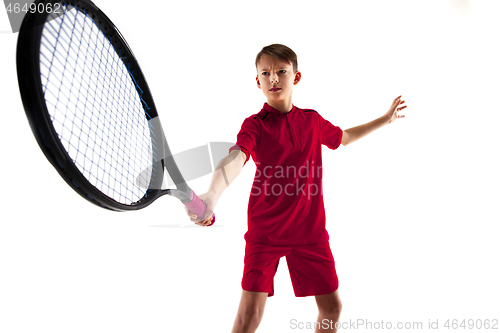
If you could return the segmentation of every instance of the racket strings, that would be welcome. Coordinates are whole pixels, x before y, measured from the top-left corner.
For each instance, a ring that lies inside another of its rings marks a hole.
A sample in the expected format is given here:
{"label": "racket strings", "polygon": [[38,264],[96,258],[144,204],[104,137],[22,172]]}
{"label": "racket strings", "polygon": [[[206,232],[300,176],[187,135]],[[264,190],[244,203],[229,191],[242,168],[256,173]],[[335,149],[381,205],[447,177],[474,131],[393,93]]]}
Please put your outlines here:
{"label": "racket strings", "polygon": [[103,193],[120,203],[131,204],[143,198],[152,179],[152,160],[155,154],[152,142],[149,124],[146,117],[140,89],[114,47],[101,31],[91,17],[71,6],[64,6],[64,14],[45,23],[42,35],[40,50],[40,72],[46,104],[54,127],[64,147],[78,168],[88,181]]}

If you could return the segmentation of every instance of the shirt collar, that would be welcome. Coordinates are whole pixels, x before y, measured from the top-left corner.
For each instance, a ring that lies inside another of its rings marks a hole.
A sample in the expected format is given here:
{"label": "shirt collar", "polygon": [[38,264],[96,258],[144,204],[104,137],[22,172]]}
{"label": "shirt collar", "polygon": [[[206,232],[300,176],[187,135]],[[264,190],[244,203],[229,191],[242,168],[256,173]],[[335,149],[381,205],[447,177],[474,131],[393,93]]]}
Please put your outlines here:
{"label": "shirt collar", "polygon": [[272,113],[283,116],[287,116],[292,114],[296,109],[296,108],[292,103],[292,107],[291,111],[285,114],[274,108],[268,104],[266,103],[264,103],[264,105],[262,109],[263,111]]}

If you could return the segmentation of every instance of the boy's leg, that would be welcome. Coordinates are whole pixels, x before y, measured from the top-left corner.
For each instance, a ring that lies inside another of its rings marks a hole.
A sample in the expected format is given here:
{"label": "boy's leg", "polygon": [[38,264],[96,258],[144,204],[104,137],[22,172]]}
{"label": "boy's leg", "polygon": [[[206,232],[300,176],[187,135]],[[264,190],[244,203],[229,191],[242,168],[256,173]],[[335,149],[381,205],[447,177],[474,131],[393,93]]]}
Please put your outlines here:
{"label": "boy's leg", "polygon": [[[315,296],[318,307],[319,313],[317,321],[321,324],[316,328],[315,332],[318,333],[318,332],[325,333],[327,332],[332,333],[336,333],[337,329],[335,328],[335,324],[339,319],[342,306],[337,290],[332,293],[324,295],[317,295]],[[328,323],[328,328],[323,330],[323,320]]]}
{"label": "boy's leg", "polygon": [[264,309],[266,301],[268,297],[268,292],[252,292],[243,290],[241,300],[239,306],[238,312],[233,326],[232,333],[251,333],[255,332],[260,323],[263,316]]}

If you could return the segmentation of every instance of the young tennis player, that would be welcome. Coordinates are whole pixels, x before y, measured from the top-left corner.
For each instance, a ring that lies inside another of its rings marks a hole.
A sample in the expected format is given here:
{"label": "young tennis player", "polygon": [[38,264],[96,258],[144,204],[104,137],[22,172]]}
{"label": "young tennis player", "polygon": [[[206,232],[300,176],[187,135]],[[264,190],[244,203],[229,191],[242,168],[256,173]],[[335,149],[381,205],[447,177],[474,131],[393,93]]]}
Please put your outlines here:
{"label": "young tennis player", "polygon": [[[257,167],[248,206],[248,230],[245,235],[246,242],[242,286],[242,295],[232,333],[255,332],[262,318],[267,297],[274,296],[273,280],[281,257],[285,255],[296,297],[315,296],[319,312],[315,328],[317,332],[336,332],[335,324],[339,319],[342,305],[338,293],[338,281],[334,260],[329,244],[329,236],[325,226],[325,214],[322,190],[322,169],[321,144],[333,150],[338,148],[341,144],[345,146],[365,136],[371,132],[404,116],[397,113],[404,108],[401,96],[397,97],[384,115],[366,124],[343,130],[327,121],[315,110],[298,108],[292,102],[293,87],[301,81],[301,73],[297,67],[297,55],[289,48],[279,43],[263,47],[256,57],[257,74],[256,79],[257,87],[262,90],[267,100],[260,112],[245,119],[237,136],[236,145],[230,148],[229,153],[219,164],[213,175],[208,192],[199,196],[207,206],[204,221],[195,223],[201,226],[211,225],[211,216],[223,191],[238,175],[251,156]],[[193,223],[197,216],[186,209]]]}

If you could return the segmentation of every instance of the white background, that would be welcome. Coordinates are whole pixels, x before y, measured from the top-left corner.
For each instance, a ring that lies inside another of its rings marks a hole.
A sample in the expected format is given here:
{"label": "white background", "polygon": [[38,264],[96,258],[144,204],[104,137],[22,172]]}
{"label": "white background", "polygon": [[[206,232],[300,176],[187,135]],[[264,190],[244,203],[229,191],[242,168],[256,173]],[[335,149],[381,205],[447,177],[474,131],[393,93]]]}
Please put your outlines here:
{"label": "white background", "polygon": [[[373,120],[386,112],[397,95],[404,95],[407,116],[353,144],[333,151],[324,146],[324,195],[330,241],[340,281],[339,292],[344,305],[341,321],[363,319],[375,322],[421,321],[426,329],[429,320],[438,320],[441,327],[446,319],[499,319],[499,174],[498,145],[500,69],[500,7],[498,1],[475,0],[387,1],[120,1],[96,0],[96,4],[114,21],[134,51],[151,87],[171,148],[176,153],[214,141],[235,141],[243,119],[259,111],[266,99],[255,83],[254,57],[264,45],[283,43],[297,52],[303,79],[294,89],[294,105],[317,110],[329,121],[345,129]],[[42,154],[30,130],[20,98],[15,67],[16,34],[1,33],[1,126],[0,321],[0,332],[230,332],[240,299],[248,199],[256,167],[252,160],[222,196],[216,209],[217,224],[209,229],[191,225],[179,200],[164,196],[144,211],[121,213],[106,211],[83,200],[64,182]],[[269,298],[259,332],[297,332],[289,327],[292,319],[304,322],[317,320],[315,297],[295,298],[284,259],[275,278],[275,297]],[[198,194],[207,190],[211,175],[189,182]],[[10,30],[5,12],[1,11],[1,31]]]}

